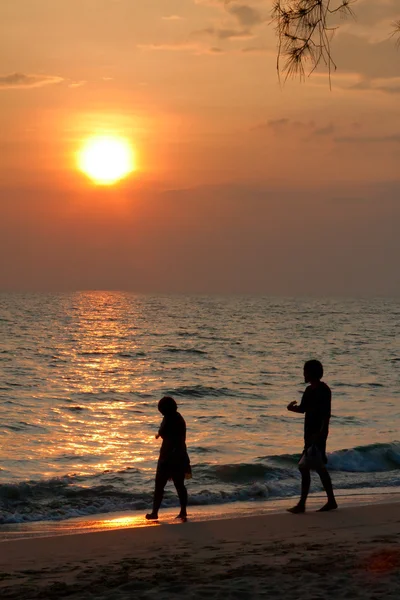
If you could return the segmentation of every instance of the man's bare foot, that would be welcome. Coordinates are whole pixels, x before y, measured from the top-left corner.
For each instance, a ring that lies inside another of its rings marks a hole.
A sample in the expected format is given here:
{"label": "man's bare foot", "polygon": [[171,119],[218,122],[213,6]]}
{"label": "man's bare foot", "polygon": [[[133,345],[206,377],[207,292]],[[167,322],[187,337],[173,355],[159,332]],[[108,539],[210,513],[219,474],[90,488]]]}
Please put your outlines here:
{"label": "man's bare foot", "polygon": [[158,513],[153,512],[145,515],[146,520],[158,520]]}
{"label": "man's bare foot", "polygon": [[321,508],[316,512],[326,512],[330,511],[335,510],[338,508],[336,501],[329,501]]}
{"label": "man's bare foot", "polygon": [[291,508],[287,509],[287,512],[289,512],[293,514],[298,514],[305,513],[305,505],[301,504],[297,504],[297,505]]}

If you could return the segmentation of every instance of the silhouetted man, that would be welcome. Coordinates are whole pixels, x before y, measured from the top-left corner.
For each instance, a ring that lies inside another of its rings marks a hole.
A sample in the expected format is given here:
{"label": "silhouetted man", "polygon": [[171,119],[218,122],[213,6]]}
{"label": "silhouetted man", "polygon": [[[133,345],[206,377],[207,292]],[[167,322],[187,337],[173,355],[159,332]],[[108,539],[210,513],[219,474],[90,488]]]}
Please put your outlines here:
{"label": "silhouetted man", "polygon": [[322,381],[323,373],[323,366],[318,360],[310,360],[304,364],[304,382],[309,384],[304,393],[299,407],[296,401],[291,402],[286,409],[292,412],[305,414],[304,429],[304,435],[305,447],[299,463],[299,468],[302,476],[301,495],[299,503],[288,511],[295,514],[305,512],[307,499],[311,482],[310,469],[316,470],[328,497],[328,501],[319,511],[323,512],[333,510],[337,507],[330,476],[326,468],[327,459],[326,452],[326,444],[329,431],[329,423],[331,415],[331,389]]}

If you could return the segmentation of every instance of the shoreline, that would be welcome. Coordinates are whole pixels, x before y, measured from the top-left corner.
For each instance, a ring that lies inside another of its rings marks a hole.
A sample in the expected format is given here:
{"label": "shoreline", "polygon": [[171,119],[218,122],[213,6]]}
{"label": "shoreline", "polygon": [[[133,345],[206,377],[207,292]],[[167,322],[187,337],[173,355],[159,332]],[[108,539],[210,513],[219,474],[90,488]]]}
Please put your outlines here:
{"label": "shoreline", "polygon": [[303,515],[292,515],[285,513],[193,522],[171,526],[167,524],[134,528],[93,532],[85,534],[7,541],[0,558],[0,597],[4,600],[36,599],[57,600],[68,597],[74,600],[125,600],[133,598],[168,600],[182,595],[192,600],[207,597],[211,600],[223,597],[245,599],[282,597],[286,600],[296,600],[300,597],[337,600],[342,598],[395,600],[400,594],[400,502],[347,507],[328,513],[309,512]]}
{"label": "shoreline", "polygon": [[[76,517],[58,521],[40,521],[0,525],[0,544],[11,541],[77,535],[114,530],[121,530],[152,527],[152,524],[144,519],[145,509],[140,511],[126,511],[94,514],[89,516]],[[235,502],[215,505],[189,506],[189,523],[225,520],[234,520],[249,517],[260,517],[283,514],[291,506],[297,502],[298,496],[275,500],[265,500],[246,502]],[[362,491],[355,489],[352,494],[347,490],[336,490],[339,508],[346,508],[356,506],[370,506],[400,502],[400,488],[371,488]],[[160,511],[158,523],[166,525],[177,525],[175,518],[179,508],[164,507]],[[315,492],[310,494],[308,504],[308,511],[313,512],[324,503],[326,498],[323,492]]]}

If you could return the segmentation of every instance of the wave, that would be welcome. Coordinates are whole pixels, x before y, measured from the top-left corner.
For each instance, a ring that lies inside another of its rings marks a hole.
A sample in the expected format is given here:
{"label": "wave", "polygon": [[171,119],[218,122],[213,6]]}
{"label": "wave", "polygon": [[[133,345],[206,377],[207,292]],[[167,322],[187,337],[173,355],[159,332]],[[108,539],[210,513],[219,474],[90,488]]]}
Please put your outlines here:
{"label": "wave", "polygon": [[[82,488],[65,491],[64,497],[61,493],[56,497],[48,498],[45,502],[45,496],[32,497],[23,499],[20,493],[20,502],[1,503],[0,524],[8,524],[41,521],[59,521],[71,518],[124,511],[145,510],[151,507],[152,499],[152,491],[134,492],[123,492],[115,489],[111,486],[99,486],[88,489]],[[245,501],[274,500],[293,497],[299,493],[300,485],[299,479],[294,473],[282,480],[276,479],[269,481],[257,480],[239,485],[226,487],[213,487],[205,484],[189,490],[189,506],[211,505]],[[347,482],[336,481],[335,489],[350,490],[368,488],[366,489],[400,486],[400,478],[383,482],[369,479],[369,477]],[[178,500],[171,488],[166,491],[163,502],[163,507],[171,507],[178,506]],[[314,490],[321,492],[323,488],[317,479],[313,484]]]}
{"label": "wave", "polygon": [[164,347],[163,351],[165,351],[171,353],[185,353],[190,354],[205,355],[209,354],[207,352],[196,348],[179,348],[171,346],[167,346],[169,347]]}
{"label": "wave", "polygon": [[237,484],[251,482],[256,480],[265,481],[276,478],[283,478],[290,475],[290,468],[280,468],[276,466],[270,465],[264,462],[258,463],[245,463],[235,464],[213,465],[196,465],[196,472],[206,481],[216,481],[226,483]]}
{"label": "wave", "polygon": [[[55,478],[41,482],[37,481],[23,482],[16,484],[0,485],[0,524],[7,524],[40,521],[58,521],[76,517],[129,510],[144,510],[150,507],[152,502],[152,486],[145,490],[128,492],[111,485],[95,485],[91,487],[84,487],[76,484],[73,477]],[[209,486],[205,480],[190,492],[190,505],[206,505],[274,498],[293,495],[298,491],[298,480],[294,477],[288,478],[280,482],[276,481],[269,482],[262,479],[262,473],[254,470],[253,475],[261,476],[260,480],[244,482],[240,485],[223,487]],[[177,496],[170,487],[165,494],[163,506],[178,506]]]}
{"label": "wave", "polygon": [[[239,483],[261,479],[267,480],[276,479],[283,479],[292,475],[300,458],[301,454],[287,454],[289,455],[268,456],[261,458],[255,463],[247,463],[216,465],[197,465],[196,469],[201,476],[209,480],[218,480],[222,482]],[[369,474],[389,472],[400,470],[400,442],[385,444],[375,444],[337,451],[328,455],[328,465],[330,470],[345,473],[356,473]]]}
{"label": "wave", "polygon": [[91,487],[85,487],[74,484],[74,478],[66,477],[41,481],[31,481],[14,484],[0,485],[0,524],[38,521],[59,520],[75,517],[126,510],[137,510],[144,509],[150,505],[152,496],[150,492],[127,492],[118,489],[112,485],[99,485]]}
{"label": "wave", "polygon": [[195,446],[191,446],[190,449],[191,453],[196,455],[201,454],[216,454],[220,452],[220,450],[216,447],[211,447]]}
{"label": "wave", "polygon": [[[59,497],[47,503],[43,503],[43,498],[31,498],[24,501],[3,506],[0,516],[0,524],[8,524],[41,521],[58,521],[78,517],[124,511],[145,510],[151,507],[152,499],[152,492],[135,493],[119,492],[107,489],[105,485],[93,488],[71,491],[63,498]],[[286,490],[276,488],[263,482],[256,482],[228,490],[221,489],[217,490],[206,488],[197,490],[190,494],[190,505],[195,506],[228,503],[242,501],[253,501],[262,499],[275,498],[295,494],[298,490],[298,483],[294,478],[290,485],[286,485]],[[171,491],[166,491],[162,505],[166,507],[178,506],[178,501],[175,494]]]}
{"label": "wave", "polygon": [[213,397],[218,398],[227,397],[231,397],[243,399],[264,399],[264,396],[257,394],[253,394],[239,390],[235,391],[226,387],[221,388],[209,386],[198,385],[194,386],[182,386],[166,391],[168,395],[180,397],[197,398]]}
{"label": "wave", "polygon": [[17,423],[8,424],[4,424],[0,423],[0,430],[3,429],[7,429],[16,432],[26,431],[32,429],[37,429],[42,431],[46,431],[46,428],[40,425],[29,423],[22,421],[21,421]]}
{"label": "wave", "polygon": [[202,398],[205,397],[219,397],[234,396],[235,392],[227,388],[219,388],[200,385],[195,386],[182,386],[172,389],[167,392],[168,394],[173,395],[180,397]]}
{"label": "wave", "polygon": [[[391,443],[379,443],[341,450],[328,454],[328,465],[331,470],[353,473],[371,473],[389,471],[400,469],[400,442],[395,441]],[[280,455],[273,457],[265,457],[265,459],[270,459],[277,462],[296,463],[298,462],[300,455],[295,454],[291,455]]]}
{"label": "wave", "polygon": [[388,471],[400,469],[400,442],[388,443],[361,446],[351,449],[345,449],[332,453],[329,457],[329,465],[333,470],[351,472],[368,472],[370,473]]}
{"label": "wave", "polygon": [[[106,351],[83,351],[76,353],[80,356],[90,358],[90,357],[107,356],[117,356],[120,358],[130,358],[143,357],[147,355],[144,351],[130,352],[118,352],[116,353],[112,351],[104,350]],[[59,361],[58,357],[52,357],[54,359]]]}
{"label": "wave", "polygon": [[146,355],[147,354],[143,351],[138,351],[133,353],[125,352],[120,352],[116,355],[119,356],[121,358],[126,358],[145,357]]}
{"label": "wave", "polygon": [[381,388],[385,387],[385,385],[381,383],[375,382],[363,382],[359,383],[343,382],[335,382],[333,385],[334,388]]}
{"label": "wave", "polygon": [[[0,523],[16,523],[28,521],[61,520],[74,517],[128,510],[144,510],[151,506],[154,473],[136,468],[128,468],[116,471],[107,471],[90,476],[80,475],[71,475],[38,481],[25,481],[0,485]],[[193,463],[193,479],[190,483],[190,504],[196,505],[284,498],[299,494],[299,476],[297,466],[300,454],[266,455],[250,463],[214,464],[203,462]],[[356,489],[400,486],[400,441],[386,444],[374,444],[336,451],[329,455],[329,465],[336,489]],[[178,502],[173,487],[168,487],[165,496],[165,506],[175,506]],[[204,455],[208,450],[199,446],[196,453],[194,447],[192,456]],[[321,490],[319,481],[316,477],[314,485]]]}

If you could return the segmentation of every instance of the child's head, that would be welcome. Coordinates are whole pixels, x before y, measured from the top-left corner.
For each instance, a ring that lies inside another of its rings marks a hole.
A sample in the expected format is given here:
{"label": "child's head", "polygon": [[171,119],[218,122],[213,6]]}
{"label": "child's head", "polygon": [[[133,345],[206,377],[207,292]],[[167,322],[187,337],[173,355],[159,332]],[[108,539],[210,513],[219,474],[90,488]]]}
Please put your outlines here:
{"label": "child's head", "polygon": [[177,406],[176,402],[172,397],[166,396],[159,401],[158,405],[158,409],[160,413],[164,416],[174,415],[177,411]]}
{"label": "child's head", "polygon": [[321,362],[317,360],[310,360],[305,363],[304,368],[304,378],[306,383],[310,383],[313,381],[318,381],[322,379],[323,375],[323,366]]}

